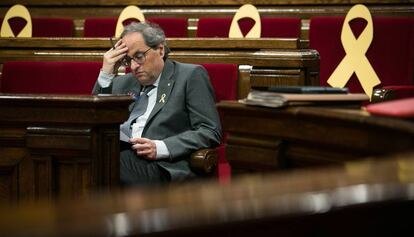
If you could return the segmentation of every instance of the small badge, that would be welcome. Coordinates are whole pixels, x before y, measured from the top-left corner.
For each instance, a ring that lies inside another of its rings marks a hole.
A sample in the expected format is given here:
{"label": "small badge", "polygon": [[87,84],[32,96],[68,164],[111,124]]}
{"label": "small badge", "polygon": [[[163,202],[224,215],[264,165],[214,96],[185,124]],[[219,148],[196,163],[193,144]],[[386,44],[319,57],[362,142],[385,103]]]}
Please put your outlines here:
{"label": "small badge", "polygon": [[161,103],[165,103],[165,100],[166,94],[162,94],[160,99],[159,102],[159,103],[163,102]]}

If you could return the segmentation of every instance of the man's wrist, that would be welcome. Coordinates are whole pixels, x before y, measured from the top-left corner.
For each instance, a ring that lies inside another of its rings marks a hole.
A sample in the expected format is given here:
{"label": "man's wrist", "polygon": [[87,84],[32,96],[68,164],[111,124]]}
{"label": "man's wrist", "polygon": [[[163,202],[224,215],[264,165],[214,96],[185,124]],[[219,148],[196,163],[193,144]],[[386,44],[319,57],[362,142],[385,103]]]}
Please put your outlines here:
{"label": "man's wrist", "polygon": [[153,140],[156,145],[157,154],[156,157],[157,161],[159,159],[165,159],[170,157],[170,154],[166,145],[163,141],[159,140]]}

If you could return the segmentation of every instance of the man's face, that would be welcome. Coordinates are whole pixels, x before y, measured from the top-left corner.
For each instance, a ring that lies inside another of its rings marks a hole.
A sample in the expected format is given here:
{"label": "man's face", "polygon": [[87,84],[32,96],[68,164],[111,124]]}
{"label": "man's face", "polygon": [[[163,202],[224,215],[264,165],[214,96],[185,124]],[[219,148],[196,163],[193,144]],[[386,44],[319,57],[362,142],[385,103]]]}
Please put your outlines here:
{"label": "man's face", "polygon": [[126,45],[128,49],[127,54],[128,57],[133,58],[130,63],[132,72],[142,85],[149,85],[154,83],[162,71],[164,64],[163,58],[164,54],[164,48],[161,43],[156,49],[151,48],[147,45],[146,45],[143,37],[141,33],[135,32],[134,33],[130,33],[124,36],[122,40]]}

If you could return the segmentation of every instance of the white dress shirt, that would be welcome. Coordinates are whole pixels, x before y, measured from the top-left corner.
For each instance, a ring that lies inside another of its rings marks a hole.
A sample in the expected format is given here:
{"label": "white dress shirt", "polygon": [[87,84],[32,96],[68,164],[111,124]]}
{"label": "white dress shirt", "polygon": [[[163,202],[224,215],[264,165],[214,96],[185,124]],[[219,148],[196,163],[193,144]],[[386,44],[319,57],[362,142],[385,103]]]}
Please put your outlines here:
{"label": "white dress shirt", "polygon": [[[154,84],[155,88],[151,90],[148,94],[148,104],[146,112],[138,118],[132,126],[132,137],[134,138],[142,136],[143,129],[150,114],[154,107],[156,103],[156,99],[157,95],[159,81],[161,76],[161,74],[157,79]],[[157,155],[156,156],[157,159],[169,158],[170,154],[166,145],[163,141],[159,140],[151,140],[155,142],[156,146]],[[103,88],[108,87],[111,83],[112,80],[115,76],[111,74],[108,74],[101,70],[99,75],[98,80],[99,85]]]}

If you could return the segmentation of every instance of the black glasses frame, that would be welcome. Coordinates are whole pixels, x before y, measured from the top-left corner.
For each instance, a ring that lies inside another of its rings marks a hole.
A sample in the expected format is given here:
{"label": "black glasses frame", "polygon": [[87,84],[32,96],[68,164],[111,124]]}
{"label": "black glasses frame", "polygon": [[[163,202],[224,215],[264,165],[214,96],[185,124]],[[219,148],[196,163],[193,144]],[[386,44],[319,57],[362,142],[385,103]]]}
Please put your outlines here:
{"label": "black glasses frame", "polygon": [[[127,55],[120,60],[120,63],[122,66],[129,67],[131,66],[131,62],[133,59],[136,63],[140,64],[144,64],[146,60],[146,55],[149,50],[153,48],[151,47],[148,48],[148,49],[143,52],[136,52],[134,56],[132,57],[130,57]],[[110,38],[110,42],[112,46],[112,49],[115,49],[115,45],[113,42],[112,38]]]}

